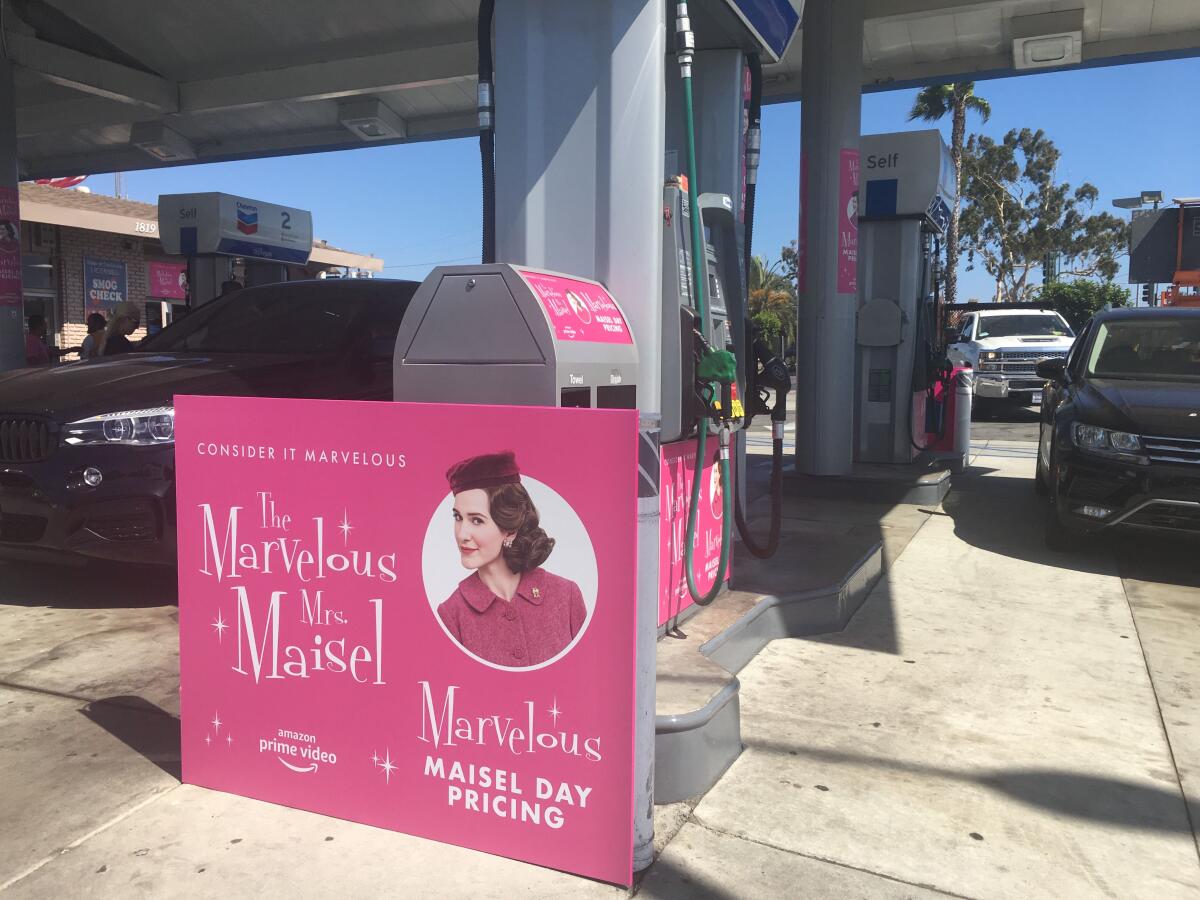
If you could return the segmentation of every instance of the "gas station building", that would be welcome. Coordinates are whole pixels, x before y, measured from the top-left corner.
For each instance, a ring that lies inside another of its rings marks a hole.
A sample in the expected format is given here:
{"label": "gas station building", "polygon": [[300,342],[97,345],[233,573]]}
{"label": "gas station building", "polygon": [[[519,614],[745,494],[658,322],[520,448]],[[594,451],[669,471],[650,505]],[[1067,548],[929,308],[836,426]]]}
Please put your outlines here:
{"label": "gas station building", "polygon": [[[103,314],[120,300],[128,300],[144,307],[142,328],[152,334],[172,321],[172,309],[188,303],[187,264],[184,258],[166,253],[159,238],[157,205],[81,191],[28,183],[19,185],[22,217],[23,320],[36,313],[46,318],[49,339],[58,347],[77,347],[86,335],[86,317],[91,310],[86,301],[89,276],[114,279],[120,299],[109,298],[98,310]],[[343,271],[371,276],[382,271],[383,259],[340,249],[316,240],[307,264],[287,267],[288,280],[322,277],[321,273]],[[245,281],[245,261],[232,274]]]}

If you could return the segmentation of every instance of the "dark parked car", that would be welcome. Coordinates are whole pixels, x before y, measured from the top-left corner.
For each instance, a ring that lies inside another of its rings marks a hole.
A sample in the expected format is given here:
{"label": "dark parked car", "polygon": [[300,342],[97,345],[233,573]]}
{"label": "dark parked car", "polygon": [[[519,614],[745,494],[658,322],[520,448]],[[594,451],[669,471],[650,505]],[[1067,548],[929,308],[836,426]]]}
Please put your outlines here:
{"label": "dark parked car", "polygon": [[171,564],[175,561],[174,395],[183,394],[390,400],[392,396],[392,360],[397,330],[418,283],[381,280],[332,280],[288,283],[250,288],[212,301],[141,343],[136,352],[53,368],[25,369],[0,375],[0,558],[80,560],[86,557]]}
{"label": "dark parked car", "polygon": [[1035,485],[1048,499],[1047,544],[1066,549],[1088,533],[1120,526],[1200,534],[1200,309],[1121,309],[1099,313],[1087,324],[1067,359],[1046,359],[1038,364],[1037,373],[1049,381],[1044,394]]}

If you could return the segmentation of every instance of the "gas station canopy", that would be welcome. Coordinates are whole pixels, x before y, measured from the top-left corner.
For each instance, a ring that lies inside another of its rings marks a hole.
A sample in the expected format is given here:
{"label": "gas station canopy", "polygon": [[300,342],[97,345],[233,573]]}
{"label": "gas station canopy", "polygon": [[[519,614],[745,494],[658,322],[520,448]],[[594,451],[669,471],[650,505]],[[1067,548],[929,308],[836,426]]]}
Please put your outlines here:
{"label": "gas station canopy", "polygon": [[[364,0],[335,4],[313,0],[262,0],[251,4],[229,0],[159,0],[136,8],[117,0],[11,0],[3,5],[4,42],[15,65],[19,159],[22,179],[83,174],[461,136],[476,133],[476,2],[472,0]],[[1024,71],[1196,55],[1200,50],[1200,3],[1189,0],[865,0],[864,89],[887,89],[909,84],[1004,75]],[[768,102],[799,98],[801,39],[796,36],[776,63],[765,59],[764,93]],[[738,0],[742,9],[764,6],[764,0]]]}

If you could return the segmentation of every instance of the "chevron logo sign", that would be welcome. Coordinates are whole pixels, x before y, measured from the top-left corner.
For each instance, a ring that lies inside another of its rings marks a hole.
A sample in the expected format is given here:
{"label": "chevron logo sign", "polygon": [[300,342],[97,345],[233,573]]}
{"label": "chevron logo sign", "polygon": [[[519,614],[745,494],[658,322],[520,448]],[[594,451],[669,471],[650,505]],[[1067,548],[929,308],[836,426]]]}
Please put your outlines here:
{"label": "chevron logo sign", "polygon": [[258,208],[254,205],[237,202],[237,230],[244,234],[255,234],[258,229]]}

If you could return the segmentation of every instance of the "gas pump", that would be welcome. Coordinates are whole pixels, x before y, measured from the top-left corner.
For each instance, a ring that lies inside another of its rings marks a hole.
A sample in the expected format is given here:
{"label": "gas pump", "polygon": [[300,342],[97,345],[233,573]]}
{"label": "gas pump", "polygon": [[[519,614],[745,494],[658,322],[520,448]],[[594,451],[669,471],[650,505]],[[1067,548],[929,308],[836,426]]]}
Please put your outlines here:
{"label": "gas pump", "polygon": [[[753,335],[748,318],[746,277],[758,154],[761,81],[756,49],[766,46],[720,4],[704,12],[705,41],[715,48],[704,60],[704,122],[717,125],[705,148],[714,148],[704,166],[719,190],[699,193],[692,72],[697,50],[686,1],[676,5],[676,54],[681,78],[669,86],[667,104],[669,130],[682,146],[668,147],[667,160],[686,159],[686,172],[667,171],[664,195],[662,341],[662,443],[696,440],[697,475],[705,463],[708,437],[720,440],[720,480],[722,511],[721,560],[713,588],[702,596],[694,584],[692,557],[701,478],[694,478],[688,518],[685,565],[691,595],[698,604],[711,603],[724,584],[735,521],[750,552],[769,557],[777,546],[781,513],[783,425],[790,379],[783,364]],[[636,406],[636,353],[630,336],[626,360],[612,343],[592,343],[578,315],[610,318],[629,334],[622,313],[602,285],[571,276],[494,263],[495,120],[490,39],[495,4],[483,0],[479,17],[479,118],[484,200],[484,265],[434,269],[414,298],[398,338],[395,359],[395,399],[584,406]],[[731,454],[732,433],[748,426],[755,415],[771,413],[775,443],[771,532],[764,546],[755,542],[733,497]]]}
{"label": "gas pump", "polygon": [[942,343],[936,272],[937,244],[949,223],[954,181],[952,158],[937,130],[863,136],[860,145],[864,198],[859,220],[859,290],[856,349],[855,459],[860,462],[909,463],[928,447],[927,433],[939,437],[945,430],[944,399],[954,393]]}
{"label": "gas pump", "polygon": [[[692,601],[702,606],[711,603],[723,588],[731,544],[731,523],[735,522],[747,548],[758,557],[770,557],[777,549],[781,523],[783,430],[790,379],[786,369],[752,333],[749,320],[747,275],[750,257],[748,232],[752,232],[753,203],[758,161],[761,73],[756,56],[736,57],[735,87],[746,87],[732,95],[749,101],[744,117],[740,165],[747,191],[742,222],[729,195],[699,193],[693,79],[696,45],[686,3],[677,4],[676,47],[681,89],[676,95],[682,114],[683,155],[687,163],[687,174],[668,178],[664,199],[663,294],[663,443],[696,439],[695,469],[686,525],[684,569]],[[748,427],[755,414],[772,414],[774,446],[771,531],[765,546],[759,545],[750,534],[739,504],[735,503],[730,454],[731,432]],[[700,593],[695,583],[693,554],[707,439],[714,432],[720,441],[720,475],[723,511],[720,559],[714,581],[708,592]],[[728,78],[713,93],[730,95]],[[667,154],[668,163],[679,156],[679,149]],[[694,251],[703,244],[704,254]],[[774,405],[767,403],[773,391]]]}
{"label": "gas pump", "polygon": [[[665,98],[635,87],[643,103],[636,117],[573,104],[595,94],[595,85],[626,80],[636,44],[609,46],[611,36],[656,33],[660,22],[613,20],[592,4],[528,3],[538,22],[523,29],[511,18],[518,7],[481,0],[478,21],[479,61],[478,103],[484,216],[482,265],[435,268],[414,297],[397,337],[394,364],[394,399],[408,401],[642,408],[646,411],[639,442],[645,461],[639,482],[639,552],[646,561],[638,589],[638,784],[635,859],[649,863],[652,829],[644,794],[654,785],[654,604],[659,553],[667,544],[660,513],[659,471],[668,442],[696,441],[696,470],[704,466],[710,436],[720,441],[721,557],[713,587],[702,596],[695,582],[692,554],[702,478],[693,479],[685,544],[688,590],[698,604],[709,604],[724,586],[735,521],[750,552],[770,556],[778,545],[781,517],[783,423],[791,377],[749,327],[746,276],[752,226],[761,80],[755,53],[777,62],[798,28],[798,0],[702,0],[697,43],[684,1],[674,5],[680,79],[667,78]],[[771,413],[775,443],[771,532],[763,545],[754,542],[733,498],[731,446],[754,416]],[[621,182],[580,176],[575,159],[597,166],[591,147],[618,158],[628,142],[640,156],[612,168],[633,172],[640,214],[625,217]],[[660,272],[635,255],[643,245],[652,259],[657,238],[646,201],[658,202],[664,199],[661,241],[667,260]],[[649,371],[657,346],[637,347],[617,299],[626,303],[643,333],[661,342],[662,369]],[[600,282],[524,264],[530,258],[624,282],[616,299]],[[506,72],[504,57],[497,57],[493,85],[492,33],[518,64]],[[694,107],[692,69],[700,51],[700,106]],[[561,207],[572,209],[580,235],[565,232]],[[702,109],[703,153],[697,156],[695,109]],[[662,183],[652,176],[662,148],[668,160]],[[525,63],[534,58],[557,64],[557,75]],[[547,88],[547,78],[560,77],[579,91]],[[664,295],[660,310],[646,303],[662,286]],[[637,399],[645,383],[657,389],[658,397]],[[612,61],[588,54],[602,42]],[[568,56],[582,47],[578,69]],[[630,234],[618,234],[618,223],[628,222]],[[666,146],[656,136],[665,124]]]}

